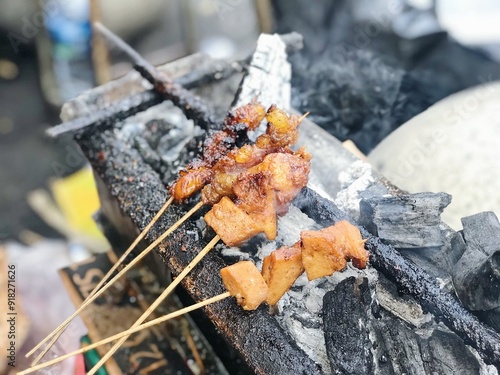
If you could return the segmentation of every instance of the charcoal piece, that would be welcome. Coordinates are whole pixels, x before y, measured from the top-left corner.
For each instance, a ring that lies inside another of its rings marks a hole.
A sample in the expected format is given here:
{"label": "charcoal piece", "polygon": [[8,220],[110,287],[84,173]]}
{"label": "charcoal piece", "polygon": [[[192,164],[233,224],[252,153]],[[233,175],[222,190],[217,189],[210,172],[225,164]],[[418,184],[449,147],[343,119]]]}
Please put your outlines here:
{"label": "charcoal piece", "polygon": [[500,307],[500,224],[496,215],[492,212],[482,212],[462,219],[463,231],[466,248],[465,252],[455,266],[453,274],[453,280],[458,295],[463,304],[471,310],[488,310]]}
{"label": "charcoal piece", "polygon": [[350,277],[340,282],[333,291],[327,292],[323,299],[323,319],[326,349],[333,373],[361,375],[374,373],[372,356],[370,350],[371,345],[366,325],[368,321],[367,312],[370,308],[371,301],[370,290],[368,286],[368,279]]}
{"label": "charcoal piece", "polygon": [[421,193],[388,197],[374,197],[360,200],[360,224],[366,227],[373,235],[377,236],[384,242],[398,248],[420,248],[439,247],[444,244],[440,227],[440,215],[444,209],[451,201],[451,195],[444,193],[426,193]]}
{"label": "charcoal piece", "polygon": [[[432,30],[424,37],[409,39],[394,32],[393,26],[397,23],[409,30],[408,13],[397,10],[403,2],[379,1],[316,0],[313,6],[302,0],[272,0],[276,22],[276,31],[281,33],[293,30],[299,32],[304,36],[305,44],[304,50],[292,57],[293,73],[292,81],[293,105],[302,112],[310,111],[312,120],[339,139],[351,138],[365,155],[392,131],[439,100],[455,92],[480,84],[486,76],[489,82],[500,78],[500,65],[486,55],[460,45],[444,33]],[[413,25],[421,24],[430,25],[429,12],[415,15]]]}
{"label": "charcoal piece", "polygon": [[479,311],[475,312],[475,315],[482,321],[494,329],[498,332],[500,332],[500,307],[494,309],[485,311]]}
{"label": "charcoal piece", "polygon": [[417,374],[440,374],[467,375],[480,373],[480,366],[478,361],[470,350],[466,347],[461,339],[455,334],[435,325],[425,333],[416,331],[410,326],[398,319],[391,318],[390,314],[384,313],[382,319],[371,320],[371,336],[375,343],[374,357],[377,362],[376,375]]}
{"label": "charcoal piece", "polygon": [[463,237],[463,231],[459,231],[455,233],[451,239],[451,246],[449,256],[450,264],[451,262],[453,268],[463,255],[466,249],[466,246],[465,241]]}
{"label": "charcoal piece", "polygon": [[[435,323],[428,323],[420,330],[415,330],[414,326],[397,317],[380,305],[373,301],[367,278],[350,277],[342,281],[331,291],[325,294],[323,301],[323,319],[327,351],[333,374],[371,374],[384,375],[407,374],[476,374],[480,372],[479,362],[456,334]],[[402,303],[397,294],[396,288],[387,280],[382,277],[382,282],[390,288],[395,297],[393,304]],[[377,299],[379,294],[377,287]]]}
{"label": "charcoal piece", "polygon": [[233,108],[241,106],[256,98],[266,107],[274,104],[281,108],[290,108],[290,94],[291,86],[290,82],[291,74],[291,66],[287,60],[286,45],[282,39],[277,35],[273,35],[261,34],[258,40],[256,49],[247,68],[247,73],[244,77],[239,88],[232,106]]}
{"label": "charcoal piece", "polygon": [[[500,335],[496,332],[483,324],[469,312],[450,294],[442,290],[437,280],[405,258],[391,246],[381,242],[379,238],[373,236],[363,227],[358,226],[363,237],[368,239],[364,246],[370,253],[370,265],[382,273],[396,284],[401,291],[405,292],[418,300],[424,310],[432,313],[438,317],[466,343],[474,347],[486,363],[500,366]],[[353,221],[331,201],[321,196],[314,191],[306,187],[299,192],[293,203],[296,207],[323,226],[329,226],[341,220]]]}

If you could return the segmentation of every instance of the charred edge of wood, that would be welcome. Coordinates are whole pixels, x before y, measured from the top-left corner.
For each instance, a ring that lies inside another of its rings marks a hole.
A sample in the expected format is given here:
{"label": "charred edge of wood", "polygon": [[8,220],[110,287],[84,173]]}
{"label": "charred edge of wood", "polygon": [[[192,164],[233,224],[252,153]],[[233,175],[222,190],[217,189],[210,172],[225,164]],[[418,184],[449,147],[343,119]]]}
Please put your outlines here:
{"label": "charred edge of wood", "polygon": [[[110,127],[116,123],[145,110],[166,100],[166,97],[154,90],[148,90],[148,91],[127,97],[115,103],[112,103],[105,109],[98,110],[89,115],[53,127],[47,130],[47,134],[52,137],[56,137],[64,133],[80,131],[80,135],[85,131],[87,127],[94,126]],[[212,83],[213,82],[226,79],[237,73],[241,72],[244,68],[245,62],[229,62],[222,60],[215,60],[210,63],[192,71],[173,81],[188,90]],[[292,33],[280,35],[287,48],[287,53],[298,51],[303,48],[303,38],[301,34],[292,31]],[[251,61],[251,56],[246,61]]]}
{"label": "charred edge of wood", "polygon": [[[422,307],[439,318],[468,344],[478,350],[485,362],[496,366],[500,365],[500,335],[482,323],[462,306],[452,295],[441,290],[436,280],[410,261],[406,259],[391,246],[382,243],[379,238],[371,235],[365,228],[358,226],[364,238],[367,238],[366,247],[370,252],[370,262],[372,266],[396,283],[400,290],[412,296],[421,303]],[[351,219],[331,201],[321,196],[309,188],[304,188],[293,202],[299,209],[322,225],[329,225],[342,220],[347,220],[357,225],[355,221]]]}
{"label": "charred edge of wood", "polygon": [[[91,129],[84,129],[93,126],[99,126],[103,128],[111,127],[118,122],[138,113],[146,110],[166,100],[166,97],[154,90],[148,90],[125,98],[119,101],[109,104],[106,108],[95,111],[90,114],[62,124],[53,127],[47,130],[47,134],[53,138],[67,132],[79,132],[78,136]],[[192,71],[176,79],[175,82],[188,90],[217,81],[226,79],[237,73],[242,71],[242,66],[237,63],[228,63],[224,61],[215,61],[208,65]]]}
{"label": "charred edge of wood", "polygon": [[[208,306],[204,310],[221,334],[242,356],[255,374],[284,374],[293,371],[304,375],[323,374],[322,370],[306,355],[280,326],[274,317],[270,316],[264,305],[255,311],[245,311],[231,298]],[[142,158],[137,151],[121,140],[115,139],[110,132],[90,134],[78,140],[82,150],[91,163],[96,174],[107,188],[111,197],[116,200],[123,214],[130,218],[141,231],[164,201],[167,192],[158,176],[148,164],[136,162]],[[162,243],[157,251],[174,276],[179,274],[209,240],[213,237],[214,233],[209,228],[202,235],[196,224],[197,216],[186,222]],[[218,273],[226,265],[214,249],[203,259],[202,263],[193,269],[182,282],[183,286],[197,302],[221,293],[225,290]],[[150,243],[161,235],[170,225],[178,220],[186,211],[186,205],[172,205],[146,236],[146,240]]]}
{"label": "charred edge of wood", "polygon": [[188,90],[173,82],[166,80],[162,81],[159,74],[155,77],[151,76],[150,72],[142,65],[134,65],[134,69],[140,73],[144,78],[154,85],[155,90],[161,94],[167,99],[171,101],[176,106],[181,109],[187,118],[194,121],[205,130],[214,129],[220,127],[215,119],[212,108],[202,99]]}
{"label": "charred edge of wood", "polygon": [[161,95],[151,90],[130,96],[118,102],[111,104],[104,109],[95,111],[90,114],[62,124],[58,125],[47,130],[47,136],[56,137],[64,133],[70,132],[74,132],[77,137],[81,136],[88,131],[90,126],[94,125],[103,128],[107,128],[112,126],[118,122],[126,119],[129,117],[147,109],[164,101]]}

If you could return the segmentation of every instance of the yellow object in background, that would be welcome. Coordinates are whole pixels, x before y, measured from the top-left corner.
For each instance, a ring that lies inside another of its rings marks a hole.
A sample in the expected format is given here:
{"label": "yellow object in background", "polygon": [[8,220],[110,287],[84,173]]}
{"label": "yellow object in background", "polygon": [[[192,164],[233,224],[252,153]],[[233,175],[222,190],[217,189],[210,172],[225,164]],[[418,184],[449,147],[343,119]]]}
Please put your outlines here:
{"label": "yellow object in background", "polygon": [[77,232],[94,237],[104,238],[98,227],[91,216],[99,209],[100,204],[96,187],[92,171],[90,168],[86,167],[81,170],[65,178],[55,180],[51,181],[50,186],[53,196],[59,208],[67,220],[69,226]]}

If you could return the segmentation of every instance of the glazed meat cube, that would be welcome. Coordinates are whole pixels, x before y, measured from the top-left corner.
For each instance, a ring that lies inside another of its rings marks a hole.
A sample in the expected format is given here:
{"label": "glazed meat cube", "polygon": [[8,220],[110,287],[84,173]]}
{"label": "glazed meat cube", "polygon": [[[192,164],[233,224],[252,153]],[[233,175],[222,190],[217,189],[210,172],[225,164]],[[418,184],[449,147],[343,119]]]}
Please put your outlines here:
{"label": "glazed meat cube", "polygon": [[359,229],[354,225],[347,221],[343,220],[330,227],[323,229],[329,232],[337,239],[337,245],[342,251],[346,259],[351,260],[354,266],[360,269],[365,269],[369,256],[369,252],[364,247],[365,240],[363,240]]}
{"label": "glazed meat cube", "polygon": [[260,229],[253,219],[243,210],[235,205],[228,197],[223,197],[220,202],[214,205],[210,211],[205,214],[204,218],[206,222],[221,238],[226,245],[230,246],[234,246],[238,245],[260,233]]}
{"label": "glazed meat cube", "polygon": [[306,274],[309,280],[313,280],[322,277],[331,275],[335,272],[344,269],[347,263],[341,246],[339,246],[339,239],[332,234],[330,230],[322,230],[318,231],[305,231],[301,232],[302,251],[302,259]]}
{"label": "glazed meat cube", "polygon": [[224,285],[228,292],[237,299],[237,302],[246,310],[254,310],[266,299],[268,292],[268,287],[259,271],[252,261],[242,261],[227,267],[223,268],[220,272]]}
{"label": "glazed meat cube", "polygon": [[302,261],[302,256],[300,242],[291,247],[282,247],[274,251],[268,256],[264,258],[263,263],[262,274],[269,288],[269,292],[266,301],[270,305],[275,305],[284,294],[288,291],[295,281],[304,271],[304,267]]}

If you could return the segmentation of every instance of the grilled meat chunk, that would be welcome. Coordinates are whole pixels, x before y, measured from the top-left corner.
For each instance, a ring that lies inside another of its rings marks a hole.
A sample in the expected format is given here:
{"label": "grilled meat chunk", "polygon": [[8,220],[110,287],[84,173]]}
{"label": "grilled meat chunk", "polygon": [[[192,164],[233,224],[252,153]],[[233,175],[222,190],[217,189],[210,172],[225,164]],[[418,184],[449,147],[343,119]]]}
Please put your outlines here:
{"label": "grilled meat chunk", "polygon": [[296,280],[304,271],[304,267],[302,261],[302,252],[300,242],[297,243],[291,247],[282,247],[272,252],[269,256],[265,257],[263,261],[262,274],[269,288],[269,292],[266,301],[270,305],[275,305],[279,300],[290,288]]}
{"label": "grilled meat chunk", "polygon": [[266,299],[268,292],[268,287],[259,271],[252,261],[242,261],[227,267],[223,268],[220,272],[224,286],[230,294],[236,298],[237,302],[241,305],[244,310],[255,310]]}
{"label": "grilled meat chunk", "polygon": [[204,218],[207,224],[212,228],[213,228],[227,246],[235,246],[240,244],[260,233],[262,231],[257,224],[250,215],[249,215],[235,204],[227,197],[223,197],[220,202],[214,205],[210,211],[205,214]]}

